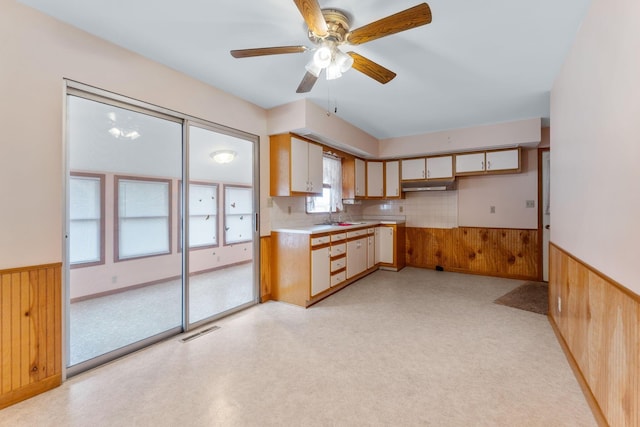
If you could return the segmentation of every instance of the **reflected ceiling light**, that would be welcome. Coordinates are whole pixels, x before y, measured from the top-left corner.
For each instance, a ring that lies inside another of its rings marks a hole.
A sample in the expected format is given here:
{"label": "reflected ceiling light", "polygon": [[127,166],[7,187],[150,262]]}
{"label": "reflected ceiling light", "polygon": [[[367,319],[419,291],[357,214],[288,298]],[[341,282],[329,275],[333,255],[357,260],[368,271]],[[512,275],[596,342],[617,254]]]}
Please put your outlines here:
{"label": "reflected ceiling light", "polygon": [[118,139],[125,139],[134,140],[140,137],[141,135],[138,131],[134,130],[126,130],[119,128],[115,127],[111,127],[108,131],[112,136]]}
{"label": "reflected ceiling light", "polygon": [[237,153],[235,151],[229,150],[221,150],[210,153],[210,156],[214,161],[220,164],[224,164],[229,163],[233,161]]}

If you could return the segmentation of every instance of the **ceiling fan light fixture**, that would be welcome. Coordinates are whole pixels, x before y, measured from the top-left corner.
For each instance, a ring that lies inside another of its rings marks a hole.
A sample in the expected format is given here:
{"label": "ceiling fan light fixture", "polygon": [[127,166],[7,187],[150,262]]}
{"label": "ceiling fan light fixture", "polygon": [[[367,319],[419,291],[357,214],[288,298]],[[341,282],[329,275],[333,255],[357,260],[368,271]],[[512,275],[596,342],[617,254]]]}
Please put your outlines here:
{"label": "ceiling fan light fixture", "polygon": [[314,54],[313,59],[314,63],[320,68],[325,68],[329,66],[332,60],[332,53],[331,49],[327,46],[322,46],[318,48]]}
{"label": "ceiling fan light fixture", "polygon": [[332,62],[326,69],[326,79],[328,80],[332,80],[340,78],[342,74],[340,67],[336,62]]}
{"label": "ceiling fan light fixture", "polygon": [[339,68],[340,72],[343,73],[347,71],[352,67],[354,60],[350,55],[346,54],[338,49],[336,50],[334,61],[335,65]]}
{"label": "ceiling fan light fixture", "polygon": [[306,70],[317,78],[320,75],[322,68],[318,66],[314,60],[315,59],[311,59],[306,65],[305,68]]}
{"label": "ceiling fan light fixture", "polygon": [[221,150],[210,153],[210,157],[217,163],[222,164],[226,164],[231,162],[234,160],[237,153],[235,151],[229,150]]}

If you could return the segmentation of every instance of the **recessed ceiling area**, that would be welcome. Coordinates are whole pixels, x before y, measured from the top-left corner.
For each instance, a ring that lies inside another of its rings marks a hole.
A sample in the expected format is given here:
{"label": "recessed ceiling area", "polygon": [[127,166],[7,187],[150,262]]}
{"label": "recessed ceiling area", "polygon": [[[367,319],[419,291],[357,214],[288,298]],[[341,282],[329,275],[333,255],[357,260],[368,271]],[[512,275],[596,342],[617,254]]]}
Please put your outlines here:
{"label": "recessed ceiling area", "polygon": [[[277,46],[302,45],[312,48],[304,19],[293,0],[215,1],[190,0],[179,2],[164,0],[130,2],[122,0],[108,2],[63,0],[20,0],[25,4],[72,25],[267,109],[305,98],[379,139],[419,134],[538,117],[548,120],[550,90],[589,5],[590,0],[490,0],[482,2],[455,0],[428,0],[433,17],[431,23],[349,48],[397,74],[388,84],[382,84],[352,68],[337,79],[328,81],[321,76],[308,94],[295,93],[313,52],[235,59],[229,54],[230,50]],[[321,8],[338,8],[350,15],[353,29],[420,4],[415,0],[318,0]]]}

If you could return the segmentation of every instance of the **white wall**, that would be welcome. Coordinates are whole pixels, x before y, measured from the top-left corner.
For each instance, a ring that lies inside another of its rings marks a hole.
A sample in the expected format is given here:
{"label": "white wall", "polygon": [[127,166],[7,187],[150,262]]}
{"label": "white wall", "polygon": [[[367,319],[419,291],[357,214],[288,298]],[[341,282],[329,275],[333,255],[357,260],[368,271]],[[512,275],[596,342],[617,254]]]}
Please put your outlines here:
{"label": "white wall", "polygon": [[[0,246],[0,268],[7,268],[62,261],[63,212],[63,78],[67,78],[261,136],[261,181],[267,183],[269,175],[266,112],[261,108],[69,26],[12,0],[0,0],[0,119],[2,154],[0,158],[0,193],[2,197],[0,220],[2,239]],[[263,214],[261,234],[269,234],[268,210]],[[265,207],[268,184],[261,187],[261,198]]]}
{"label": "white wall", "polygon": [[640,276],[638,266],[640,234],[640,57],[640,26],[638,22],[640,3],[636,0],[594,0],[563,67],[556,80],[551,95],[551,241],[593,267],[636,293],[640,293]]}
{"label": "white wall", "polygon": [[383,158],[398,157],[407,157],[431,154],[471,151],[495,148],[513,147],[518,145],[537,146],[541,139],[541,122],[539,118],[524,120],[437,132],[403,137],[384,139],[379,142],[379,156]]}
{"label": "white wall", "polygon": [[[537,149],[522,149],[522,172],[517,174],[493,175],[466,177],[458,178],[458,221],[460,226],[507,228],[538,229],[538,164]],[[526,200],[534,200],[535,208],[526,207]],[[495,206],[495,213],[490,212],[490,206]]]}

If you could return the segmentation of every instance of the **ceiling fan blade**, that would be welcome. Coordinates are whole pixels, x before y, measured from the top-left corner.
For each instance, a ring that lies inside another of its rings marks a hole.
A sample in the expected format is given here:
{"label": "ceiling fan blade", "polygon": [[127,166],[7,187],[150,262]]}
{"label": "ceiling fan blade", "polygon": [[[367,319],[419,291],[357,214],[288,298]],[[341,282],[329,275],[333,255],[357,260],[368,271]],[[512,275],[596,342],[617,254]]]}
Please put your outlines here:
{"label": "ceiling fan blade", "polygon": [[318,77],[307,71],[303,78],[296,91],[296,93],[305,93],[310,92],[318,78]]}
{"label": "ceiling fan blade", "polygon": [[383,37],[431,23],[432,19],[431,10],[427,3],[423,3],[403,11],[371,23],[350,32],[347,37],[347,40],[350,44],[357,45],[364,43]]}
{"label": "ceiling fan blade", "polygon": [[353,68],[374,79],[383,84],[387,83],[396,77],[396,73],[393,72],[361,55],[354,52],[347,52],[354,60],[352,67]]}
{"label": "ceiling fan blade", "polygon": [[277,47],[255,48],[251,49],[231,50],[230,53],[234,58],[242,58],[258,56],[273,55],[281,54],[300,53],[305,52],[309,48],[302,46],[283,46]]}
{"label": "ceiling fan blade", "polygon": [[328,33],[328,27],[320,7],[317,0],[294,0],[294,2],[298,8],[310,30],[316,35],[320,37],[325,37]]}

